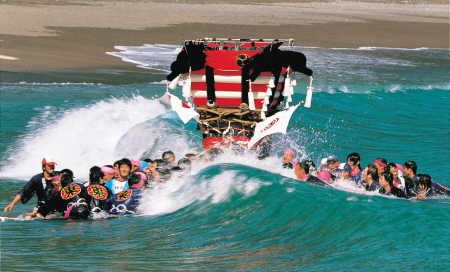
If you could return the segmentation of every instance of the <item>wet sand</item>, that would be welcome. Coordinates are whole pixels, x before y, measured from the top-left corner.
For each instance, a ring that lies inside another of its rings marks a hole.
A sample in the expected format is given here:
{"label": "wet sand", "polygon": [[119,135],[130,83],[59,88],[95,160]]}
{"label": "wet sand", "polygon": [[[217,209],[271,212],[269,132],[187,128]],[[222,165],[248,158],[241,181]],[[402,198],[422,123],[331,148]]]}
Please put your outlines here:
{"label": "wet sand", "polygon": [[180,44],[182,39],[193,39],[206,37],[229,38],[295,38],[295,45],[331,48],[356,48],[366,46],[398,48],[449,48],[449,5],[436,1],[425,1],[415,4],[359,2],[342,1],[338,2],[252,1],[242,4],[238,1],[144,1],[69,1],[19,0],[13,2],[6,0],[0,6],[0,55],[11,57],[16,59],[0,57],[0,70],[9,71],[90,69],[115,68],[132,69],[135,65],[104,53],[114,51],[114,46],[137,46],[155,43]]}

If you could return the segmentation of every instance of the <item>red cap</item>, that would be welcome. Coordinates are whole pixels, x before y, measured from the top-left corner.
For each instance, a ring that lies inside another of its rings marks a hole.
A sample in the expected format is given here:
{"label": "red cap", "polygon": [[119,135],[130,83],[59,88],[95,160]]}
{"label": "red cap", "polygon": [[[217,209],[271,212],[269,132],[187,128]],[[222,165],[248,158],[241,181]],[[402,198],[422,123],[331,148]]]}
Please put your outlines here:
{"label": "red cap", "polygon": [[54,165],[56,164],[54,160],[50,157],[47,157],[42,160],[42,165]]}

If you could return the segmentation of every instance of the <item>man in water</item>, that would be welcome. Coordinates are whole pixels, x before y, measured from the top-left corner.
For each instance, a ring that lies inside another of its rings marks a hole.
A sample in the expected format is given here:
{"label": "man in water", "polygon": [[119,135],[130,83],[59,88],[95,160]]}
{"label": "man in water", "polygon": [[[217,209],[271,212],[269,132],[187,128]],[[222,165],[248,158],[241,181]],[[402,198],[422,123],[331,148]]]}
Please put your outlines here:
{"label": "man in water", "polygon": [[171,151],[170,150],[165,152],[162,155],[162,159],[171,163],[172,166],[175,166],[175,154]]}
{"label": "man in water", "polygon": [[125,158],[119,161],[118,162],[118,177],[110,180],[104,185],[107,187],[111,190],[113,194],[116,194],[120,192],[129,188],[128,183],[128,179],[130,172],[132,168],[132,163],[127,159]]}
{"label": "man in water", "polygon": [[132,168],[131,169],[130,174],[132,174],[139,170],[142,165],[142,164],[139,158],[131,158],[129,159],[132,164]]}
{"label": "man in water", "polygon": [[106,181],[108,181],[114,178],[115,174],[115,171],[113,166],[109,165],[105,165],[105,166],[100,167],[101,171],[104,173]]}
{"label": "man in water", "polygon": [[400,189],[394,186],[393,183],[394,178],[393,177],[392,173],[385,171],[379,177],[379,183],[381,187],[379,191],[380,194],[387,195],[392,195],[401,198],[408,198],[406,194]]}
{"label": "man in water", "polygon": [[135,213],[141,197],[141,192],[144,187],[144,183],[143,176],[136,174],[132,174],[129,179],[130,188],[117,193],[110,197],[105,201],[104,209],[110,213],[120,215],[131,214]]}
{"label": "man in water", "polygon": [[340,178],[341,178],[347,181],[351,181],[352,180],[351,175],[352,167],[347,163],[346,163],[343,168],[341,172]]}
{"label": "man in water", "polygon": [[[99,167],[95,166],[90,169],[89,174],[89,181],[90,185],[86,189],[87,193],[85,198],[88,205],[91,213],[97,213],[103,210],[104,204],[107,198],[113,195],[110,189],[104,186],[107,182],[106,174]],[[114,169],[109,168],[112,170]]]}
{"label": "man in water", "polygon": [[379,183],[378,182],[379,177],[378,174],[378,169],[372,164],[368,164],[364,170],[362,175],[362,179],[360,183],[358,184],[364,187],[366,191],[371,192],[375,191],[379,191],[380,187]]}
{"label": "man in water", "polygon": [[327,183],[324,182],[318,178],[314,176],[309,174],[309,165],[305,162],[299,162],[301,163],[297,163],[295,167],[295,173],[297,177],[300,181],[302,181],[313,184],[323,186],[327,186]]}
{"label": "man in water", "polygon": [[383,158],[378,158],[374,160],[374,164],[377,168],[378,170],[378,174],[381,175],[381,173],[385,172],[385,169],[387,165],[387,160]]}
{"label": "man in water", "polygon": [[282,156],[283,167],[285,168],[292,169],[296,167],[297,162],[295,159],[295,152],[290,149],[285,149]]}
{"label": "man in water", "polygon": [[51,177],[54,172],[56,163],[52,158],[47,157],[42,160],[42,168],[43,172],[32,177],[29,181],[16,196],[10,204],[5,207],[4,212],[10,211],[19,200],[21,200],[23,204],[27,203],[33,196],[36,192],[38,199],[37,205],[35,209],[44,204],[50,198],[53,187]]}
{"label": "man in water", "polygon": [[408,161],[404,163],[403,170],[403,176],[405,180],[405,193],[410,197],[415,197],[417,194],[419,189],[418,186],[419,177],[416,175],[417,169],[417,164],[413,161]]}
{"label": "man in water", "polygon": [[192,151],[190,152],[186,154],[185,153],[186,158],[187,158],[192,162],[193,162],[197,159],[198,153],[197,151]]}

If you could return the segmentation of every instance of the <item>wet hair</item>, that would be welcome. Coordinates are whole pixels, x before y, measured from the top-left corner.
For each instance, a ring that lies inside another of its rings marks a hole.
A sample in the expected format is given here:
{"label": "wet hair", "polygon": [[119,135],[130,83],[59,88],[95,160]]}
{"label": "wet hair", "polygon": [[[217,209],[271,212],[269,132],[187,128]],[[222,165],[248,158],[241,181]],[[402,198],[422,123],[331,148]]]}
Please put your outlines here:
{"label": "wet hair", "polygon": [[311,160],[305,160],[304,162],[308,164],[310,169],[315,169],[315,163]]}
{"label": "wet hair", "polygon": [[385,169],[385,171],[389,171],[393,168],[397,169],[398,167],[394,164],[396,163],[388,163]]}
{"label": "wet hair", "polygon": [[386,159],[382,158],[379,158],[375,159],[386,165],[388,164]]}
{"label": "wet hair", "polygon": [[89,208],[87,204],[77,204],[76,206],[75,204],[70,212],[70,216],[75,219],[86,219],[88,218],[90,213]]}
{"label": "wet hair", "polygon": [[128,179],[128,184],[130,188],[134,185],[139,183],[141,179],[141,176],[136,174],[132,174]]}
{"label": "wet hair", "polygon": [[360,161],[360,155],[358,153],[354,152],[355,153],[350,153],[347,157],[347,163],[349,160],[354,164],[358,163],[357,165],[360,170],[361,170]]}
{"label": "wet hair", "polygon": [[72,183],[74,178],[73,173],[70,169],[64,169],[60,171],[61,179],[61,183],[62,187],[64,187],[68,184]]}
{"label": "wet hair", "polygon": [[378,175],[378,170],[375,165],[371,164],[368,164],[366,167],[368,168],[367,175],[370,175],[374,181],[378,181],[379,176]]}
{"label": "wet hair", "polygon": [[308,174],[309,174],[309,164],[305,161],[303,161],[297,164],[302,168],[303,170],[304,168],[305,173]]}
{"label": "wet hair", "polygon": [[182,167],[176,166],[170,169],[171,172],[182,172],[185,170],[181,168]]}
{"label": "wet hair", "polygon": [[160,168],[166,168],[170,166],[171,165],[170,162],[164,160],[158,159],[157,160],[153,161],[157,163],[157,166],[155,167]]}
{"label": "wet hair", "polygon": [[130,170],[132,169],[132,164],[130,160],[126,158],[124,158],[118,161],[118,167],[119,169],[122,165],[126,165],[129,166]]}
{"label": "wet hair", "polygon": [[426,174],[422,174],[419,179],[418,183],[420,186],[420,184],[427,188],[428,189],[430,189],[432,186],[432,181],[430,176]]}
{"label": "wet hair", "polygon": [[417,170],[417,164],[413,161],[408,161],[404,163],[404,168],[407,168],[412,170],[414,175],[416,174]]}
{"label": "wet hair", "polygon": [[93,166],[89,171],[90,171],[89,180],[91,185],[99,184],[100,178],[102,178],[106,175],[101,171],[101,168],[97,166]]}
{"label": "wet hair", "polygon": [[169,180],[171,176],[171,170],[165,167],[157,167],[156,170],[159,174],[159,178],[163,180]]}
{"label": "wet hair", "polygon": [[170,151],[165,151],[162,155],[162,159],[164,160],[168,160],[170,156],[173,156],[175,159],[175,155],[172,151],[168,150]]}
{"label": "wet hair", "polygon": [[288,163],[283,163],[283,168],[288,169],[293,169],[293,167],[292,162],[286,162]]}
{"label": "wet hair", "polygon": [[148,158],[146,159],[142,160],[150,164],[151,163],[155,162],[154,161]]}
{"label": "wet hair", "polygon": [[113,167],[113,168],[117,165],[119,165],[120,161],[119,159],[118,161],[114,162]]}
{"label": "wet hair", "polygon": [[392,173],[388,171],[383,171],[385,172],[381,173],[381,177],[382,175],[386,181],[386,183],[387,181],[392,188],[393,186],[393,179],[394,181],[393,175]]}
{"label": "wet hair", "polygon": [[187,158],[183,158],[179,160],[177,165],[184,171],[190,171],[191,169],[191,161]]}

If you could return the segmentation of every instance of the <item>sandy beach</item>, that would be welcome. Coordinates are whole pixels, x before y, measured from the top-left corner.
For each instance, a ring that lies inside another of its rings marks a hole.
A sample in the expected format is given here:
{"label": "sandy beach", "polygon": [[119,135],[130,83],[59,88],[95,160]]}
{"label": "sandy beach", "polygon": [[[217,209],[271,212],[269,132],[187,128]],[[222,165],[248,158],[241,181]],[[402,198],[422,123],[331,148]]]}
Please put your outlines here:
{"label": "sandy beach", "polygon": [[9,71],[86,69],[118,68],[132,69],[135,65],[104,53],[114,51],[114,46],[137,46],[156,43],[171,44],[180,44],[182,39],[191,39],[207,37],[230,38],[295,38],[297,46],[306,46],[332,48],[356,48],[364,46],[399,48],[449,48],[449,4],[444,1],[393,1],[388,3],[340,1],[323,2],[305,1],[246,1],[246,5],[238,1],[144,1],[120,1],[20,0],[12,1],[4,0],[0,5],[0,70]]}

